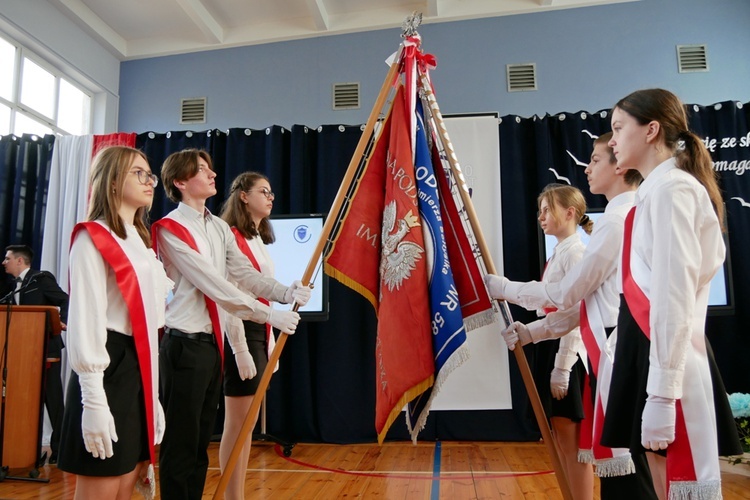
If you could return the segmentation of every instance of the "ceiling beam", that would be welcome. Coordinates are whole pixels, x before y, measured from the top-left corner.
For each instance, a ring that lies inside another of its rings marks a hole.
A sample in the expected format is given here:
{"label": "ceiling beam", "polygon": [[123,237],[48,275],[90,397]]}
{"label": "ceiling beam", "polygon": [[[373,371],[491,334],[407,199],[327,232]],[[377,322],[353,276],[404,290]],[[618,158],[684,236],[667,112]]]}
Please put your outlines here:
{"label": "ceiling beam", "polygon": [[439,17],[440,12],[439,5],[440,0],[426,0],[426,17],[431,18],[435,18]]}
{"label": "ceiling beam", "polygon": [[325,0],[306,0],[307,5],[317,30],[322,31],[328,31],[330,27],[330,20],[325,3]]}
{"label": "ceiling beam", "polygon": [[205,36],[209,43],[222,43],[224,40],[224,30],[220,23],[209,12],[200,0],[175,0]]}
{"label": "ceiling beam", "polygon": [[61,10],[70,17],[79,20],[78,26],[85,26],[87,32],[103,43],[106,48],[121,58],[126,57],[128,44],[126,40],[115,31],[105,22],[80,0],[55,0]]}

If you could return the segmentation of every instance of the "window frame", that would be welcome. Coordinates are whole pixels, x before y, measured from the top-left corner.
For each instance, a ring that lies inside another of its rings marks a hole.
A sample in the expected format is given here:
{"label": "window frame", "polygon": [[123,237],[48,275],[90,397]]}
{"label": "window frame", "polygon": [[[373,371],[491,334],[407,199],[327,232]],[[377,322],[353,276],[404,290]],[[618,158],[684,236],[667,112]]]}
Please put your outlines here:
{"label": "window frame", "polygon": [[[0,32],[0,38],[16,48],[15,53],[11,96],[12,102],[0,96],[0,103],[10,108],[9,134],[13,134],[16,122],[16,117],[19,113],[32,120],[39,122],[52,130],[55,135],[74,135],[73,133],[59,126],[60,91],[61,79],[80,91],[88,100],[88,113],[86,130],[80,132],[85,135],[93,133],[94,110],[95,96],[93,92],[62,71],[49,61],[10,37],[6,33]],[[52,112],[53,116],[49,117],[21,102],[21,89],[24,67],[26,58],[50,74],[55,78]]]}

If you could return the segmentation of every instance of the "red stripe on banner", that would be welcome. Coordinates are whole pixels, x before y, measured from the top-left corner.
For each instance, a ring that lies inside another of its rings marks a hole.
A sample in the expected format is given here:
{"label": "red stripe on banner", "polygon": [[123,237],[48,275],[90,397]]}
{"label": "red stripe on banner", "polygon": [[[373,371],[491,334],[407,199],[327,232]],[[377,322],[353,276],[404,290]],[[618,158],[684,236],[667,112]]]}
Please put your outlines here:
{"label": "red stripe on banner", "polygon": [[589,358],[594,377],[598,377],[598,372],[601,353],[599,346],[589,322],[585,300],[580,301],[580,331],[582,335],[582,339]]}
{"label": "red stripe on banner", "polygon": [[650,339],[650,326],[649,315],[650,305],[649,300],[632,277],[630,264],[631,256],[632,230],[636,207],[633,207],[629,212],[625,220],[623,247],[622,267],[623,293],[627,304],[634,319],[646,337]]}
{"label": "red stripe on banner", "polygon": [[668,490],[669,484],[673,481],[696,481],[697,479],[692,452],[685,422],[681,401],[677,399],[676,404],[675,441],[668,446],[667,451],[666,468],[668,481]]}
{"label": "red stripe on banner", "polygon": [[[261,271],[259,263],[250,248],[245,238],[242,234],[236,227],[232,227],[231,229],[235,236],[239,249],[250,261],[256,270],[260,272]],[[266,322],[266,340],[268,342],[272,333],[272,328],[270,324]],[[270,302],[264,298],[258,297],[257,300],[262,303],[270,307]]]}
{"label": "red stripe on banner", "polygon": [[[158,255],[157,232],[158,227],[169,231],[189,246],[194,251],[199,252],[197,245],[193,237],[187,229],[179,223],[173,219],[167,218],[163,218],[153,224],[151,229],[152,235],[152,243],[154,250]],[[224,350],[223,334],[219,318],[218,307],[215,302],[204,294],[205,301],[214,332],[222,363],[223,365]]]}
{"label": "red stripe on banner", "polygon": [[601,441],[604,418],[604,408],[600,397],[597,397],[595,410],[596,412],[594,419],[593,442],[593,451],[595,459],[602,459],[613,458],[614,454],[612,449],[601,445]]}
{"label": "red stripe on banner", "polygon": [[[454,282],[457,290],[463,318],[468,318],[492,309],[492,305],[483,282],[483,278],[475,257],[473,250],[462,221],[446,175],[438,175],[444,171],[440,159],[440,155],[435,145],[432,156],[440,197],[441,213],[443,220],[449,262],[453,271]],[[471,329],[468,324],[467,331]]]}
{"label": "red stripe on banner", "polygon": [[139,365],[144,397],[144,403],[146,414],[150,462],[156,465],[154,445],[154,413],[151,364],[151,348],[148,333],[148,329],[141,291],[137,276],[129,259],[119,244],[110,233],[108,229],[96,222],[84,222],[75,225],[71,235],[71,245],[79,231],[85,229],[89,234],[94,244],[103,257],[114,271],[118,287],[128,308]]}
{"label": "red stripe on banner", "polygon": [[582,403],[584,411],[584,417],[580,424],[579,445],[579,449],[584,450],[592,450],[593,446],[594,409],[594,405],[591,390],[590,376],[587,373],[584,377],[584,388],[582,398]]}

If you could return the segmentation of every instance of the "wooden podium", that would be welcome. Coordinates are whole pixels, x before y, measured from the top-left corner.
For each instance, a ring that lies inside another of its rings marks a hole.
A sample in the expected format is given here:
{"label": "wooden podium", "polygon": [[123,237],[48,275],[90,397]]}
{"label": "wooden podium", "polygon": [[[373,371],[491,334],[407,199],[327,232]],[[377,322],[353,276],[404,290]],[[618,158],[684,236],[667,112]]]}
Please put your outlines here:
{"label": "wooden podium", "polygon": [[0,374],[4,373],[2,401],[0,408],[0,439],[2,454],[2,466],[10,468],[28,468],[36,471],[40,456],[43,410],[43,389],[45,369],[47,339],[49,334],[59,334],[61,330],[58,308],[50,306],[0,305],[0,351],[7,349],[0,358],[0,365],[3,369]]}

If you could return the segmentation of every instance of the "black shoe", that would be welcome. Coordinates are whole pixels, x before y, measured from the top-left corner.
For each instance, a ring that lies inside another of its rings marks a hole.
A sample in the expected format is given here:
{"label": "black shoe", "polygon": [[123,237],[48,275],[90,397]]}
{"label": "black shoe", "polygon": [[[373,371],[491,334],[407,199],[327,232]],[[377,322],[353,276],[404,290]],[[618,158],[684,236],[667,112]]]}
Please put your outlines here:
{"label": "black shoe", "polygon": [[53,465],[57,464],[58,459],[58,455],[57,452],[52,452],[49,458],[48,463],[48,464]]}

